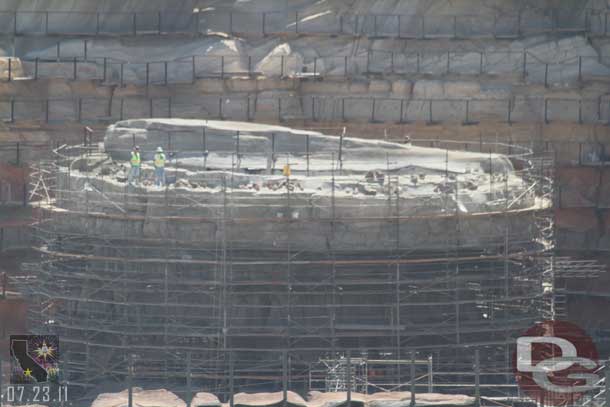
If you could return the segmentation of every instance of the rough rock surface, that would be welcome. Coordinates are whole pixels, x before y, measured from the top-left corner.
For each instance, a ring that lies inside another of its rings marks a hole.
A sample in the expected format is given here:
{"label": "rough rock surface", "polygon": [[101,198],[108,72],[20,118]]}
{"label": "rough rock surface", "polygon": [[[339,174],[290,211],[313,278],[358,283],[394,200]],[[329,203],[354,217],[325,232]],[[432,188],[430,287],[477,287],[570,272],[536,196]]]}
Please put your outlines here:
{"label": "rough rock surface", "polygon": [[[133,407],[186,407],[186,403],[175,394],[170,391],[164,389],[152,390],[144,390],[140,388],[133,388]],[[92,403],[91,407],[128,407],[128,389],[118,393],[101,393]]]}
{"label": "rough rock surface", "polygon": [[[274,392],[270,393],[239,393],[234,395],[234,403],[236,406],[251,407],[276,406],[281,404],[283,400],[283,392]],[[296,393],[289,391],[287,393],[287,402],[289,406],[298,407],[307,407],[308,405],[302,397]]]}
{"label": "rough rock surface", "polygon": [[217,396],[213,394],[204,392],[196,393],[191,402],[191,407],[220,407],[221,404]]}
{"label": "rough rock surface", "polygon": [[[411,392],[380,392],[372,394],[365,394],[352,392],[351,397],[352,403],[369,407],[406,407],[410,405],[411,401]],[[475,398],[462,395],[452,395],[433,393],[420,393],[415,396],[416,405],[421,406],[469,406],[475,404]],[[325,393],[313,391],[308,394],[308,407],[333,407],[346,405],[347,396],[347,392]]]}

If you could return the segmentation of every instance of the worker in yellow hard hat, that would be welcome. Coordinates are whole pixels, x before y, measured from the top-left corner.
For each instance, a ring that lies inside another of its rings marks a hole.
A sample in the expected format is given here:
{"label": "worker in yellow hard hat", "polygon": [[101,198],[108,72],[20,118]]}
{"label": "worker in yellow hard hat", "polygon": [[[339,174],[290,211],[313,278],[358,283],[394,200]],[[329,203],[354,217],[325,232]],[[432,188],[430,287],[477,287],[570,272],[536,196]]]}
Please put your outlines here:
{"label": "worker in yellow hard hat", "polygon": [[166,157],[163,151],[162,147],[158,147],[154,156],[153,162],[155,171],[155,185],[159,187],[164,186],[166,182],[165,179],[165,167]]}
{"label": "worker in yellow hard hat", "polygon": [[140,183],[139,182],[141,165],[141,159],[139,146],[135,146],[131,153],[130,163],[131,167],[128,177],[128,181],[129,185],[133,185],[134,179],[136,184]]}

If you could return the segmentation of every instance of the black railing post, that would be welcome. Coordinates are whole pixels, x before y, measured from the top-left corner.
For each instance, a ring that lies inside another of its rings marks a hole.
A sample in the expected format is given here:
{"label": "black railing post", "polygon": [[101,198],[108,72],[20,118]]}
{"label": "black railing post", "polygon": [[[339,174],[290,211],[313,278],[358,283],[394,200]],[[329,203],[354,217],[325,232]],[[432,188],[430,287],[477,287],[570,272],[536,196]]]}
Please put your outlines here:
{"label": "black railing post", "polygon": [[34,80],[37,80],[38,78],[39,60],[39,58],[37,57],[35,58],[34,75]]}
{"label": "black railing post", "polygon": [[547,63],[546,62],[545,67],[544,85],[546,87],[550,86],[548,84],[548,78],[549,64]]}
{"label": "black railing post", "polygon": [[549,123],[548,116],[548,99],[545,98],[544,103],[544,120],[545,124],[547,124]]}
{"label": "black railing post", "polygon": [[421,39],[425,39],[426,38],[425,29],[425,16],[423,15],[421,15]]}
{"label": "black railing post", "polygon": [[8,60],[8,76],[7,81],[9,81],[9,83],[12,79],[12,58],[9,57]]}
{"label": "black railing post", "polygon": [[400,13],[397,17],[398,20],[397,25],[397,34],[396,38],[401,39],[401,23],[402,19]]}
{"label": "black railing post", "polygon": [[107,57],[104,57],[103,60],[103,82],[106,82],[107,80]]}
{"label": "black railing post", "polygon": [[74,57],[73,62],[73,80],[76,81],[77,79],[77,57]]}
{"label": "black railing post", "polygon": [[136,36],[137,34],[137,13],[133,13],[132,19],[132,23],[133,35]]}
{"label": "black railing post", "polygon": [[192,57],[192,83],[196,82],[196,57],[194,54]]}

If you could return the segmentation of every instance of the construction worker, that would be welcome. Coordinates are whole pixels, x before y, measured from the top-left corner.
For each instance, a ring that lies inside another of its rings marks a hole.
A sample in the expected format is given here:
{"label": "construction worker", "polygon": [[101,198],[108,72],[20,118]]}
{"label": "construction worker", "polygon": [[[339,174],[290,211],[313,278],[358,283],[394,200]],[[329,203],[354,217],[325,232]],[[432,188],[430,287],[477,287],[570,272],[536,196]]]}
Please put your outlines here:
{"label": "construction worker", "polygon": [[166,157],[163,151],[162,147],[158,147],[154,156],[155,181],[155,186],[165,186],[165,165]]}
{"label": "construction worker", "polygon": [[137,185],[139,183],[141,164],[141,159],[139,146],[135,146],[131,153],[131,157],[130,162],[131,166],[130,171],[128,177],[128,181],[129,185],[133,185],[134,178]]}

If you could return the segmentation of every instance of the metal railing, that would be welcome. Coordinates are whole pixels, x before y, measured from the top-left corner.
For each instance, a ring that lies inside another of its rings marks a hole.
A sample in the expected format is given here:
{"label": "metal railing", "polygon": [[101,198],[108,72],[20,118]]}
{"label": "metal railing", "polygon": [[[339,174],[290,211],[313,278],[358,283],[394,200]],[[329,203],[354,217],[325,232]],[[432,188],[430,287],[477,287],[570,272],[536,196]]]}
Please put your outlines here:
{"label": "metal railing", "polygon": [[556,121],[584,124],[610,124],[610,101],[609,97],[587,98],[562,98],[518,97],[491,99],[462,98],[458,99],[442,98],[435,99],[370,97],[312,96],[271,98],[242,96],[229,97],[210,95],[194,99],[131,97],[114,97],[50,98],[44,99],[8,98],[0,99],[0,119],[6,122],[35,121],[50,123],[76,122],[83,123],[108,123],[120,120],[147,117],[177,117],[184,118],[282,122],[291,120],[324,121],[345,121],[383,123],[397,123],[424,122],[428,124],[457,123],[468,125],[484,122],[521,123],[548,123]]}
{"label": "metal railing", "polygon": [[551,86],[555,84],[561,85],[589,80],[605,80],[610,74],[610,56],[579,56],[558,60],[543,60],[527,51],[408,52],[398,53],[387,51],[369,51],[360,55],[316,57],[307,61],[295,55],[275,56],[232,55],[222,56],[194,55],[172,60],[160,61],[132,62],[105,57],[88,57],[87,40],[83,40],[82,55],[61,55],[61,44],[57,43],[56,54],[40,58],[8,59],[5,80],[26,79],[34,80],[57,78],[68,80],[98,80],[105,84],[113,85],[135,84],[145,86],[190,83],[203,78],[260,77],[291,78],[349,78],[383,74],[397,76],[428,74],[439,76],[452,75],[513,75],[524,81]]}
{"label": "metal railing", "polygon": [[573,18],[571,24],[563,24],[555,9],[531,9],[508,13],[496,13],[441,15],[413,14],[358,14],[327,12],[312,16],[301,12],[252,12],[194,9],[193,12],[174,12],[170,11],[117,13],[60,11],[0,11],[0,34],[9,35],[87,35],[92,36],[190,34],[205,34],[221,32],[239,35],[293,35],[364,36],[375,38],[478,38],[483,37],[510,38],[547,33],[572,33],[577,32],[608,36],[608,10],[587,9]]}

